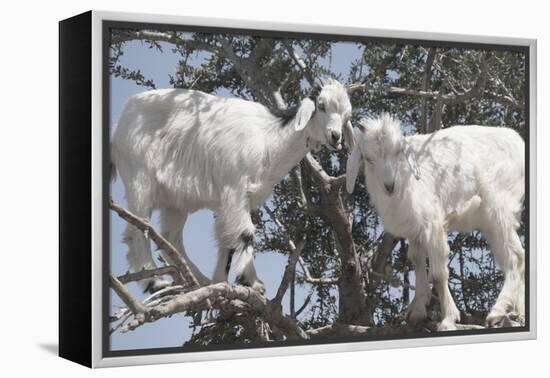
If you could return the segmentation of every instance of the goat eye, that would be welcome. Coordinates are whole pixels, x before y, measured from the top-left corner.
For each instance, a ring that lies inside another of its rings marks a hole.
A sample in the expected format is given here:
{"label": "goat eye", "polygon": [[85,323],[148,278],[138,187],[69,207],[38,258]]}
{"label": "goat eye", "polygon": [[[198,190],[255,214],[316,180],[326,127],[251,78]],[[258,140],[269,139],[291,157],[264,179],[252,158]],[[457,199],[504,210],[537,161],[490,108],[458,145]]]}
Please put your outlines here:
{"label": "goat eye", "polygon": [[325,104],[321,102],[318,102],[317,106],[320,111],[325,112],[326,110]]}

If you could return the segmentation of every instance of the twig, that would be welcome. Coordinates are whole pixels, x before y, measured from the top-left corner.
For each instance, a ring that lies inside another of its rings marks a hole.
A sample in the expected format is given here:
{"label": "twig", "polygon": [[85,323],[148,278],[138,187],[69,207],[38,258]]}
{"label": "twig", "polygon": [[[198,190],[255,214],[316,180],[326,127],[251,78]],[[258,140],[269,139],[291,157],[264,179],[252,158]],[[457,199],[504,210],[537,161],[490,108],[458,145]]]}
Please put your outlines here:
{"label": "twig", "polygon": [[339,280],[338,278],[334,277],[329,277],[313,278],[311,275],[309,270],[305,264],[305,263],[301,257],[299,257],[298,260],[299,263],[305,276],[303,280],[311,284],[324,285],[328,285],[337,284]]}

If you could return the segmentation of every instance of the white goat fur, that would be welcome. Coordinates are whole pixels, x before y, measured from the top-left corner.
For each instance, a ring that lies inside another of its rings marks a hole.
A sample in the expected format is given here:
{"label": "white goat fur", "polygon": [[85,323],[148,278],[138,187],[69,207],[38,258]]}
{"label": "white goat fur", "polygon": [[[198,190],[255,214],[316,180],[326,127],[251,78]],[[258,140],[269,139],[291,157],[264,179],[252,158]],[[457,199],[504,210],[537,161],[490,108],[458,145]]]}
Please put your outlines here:
{"label": "white goat fur", "polygon": [[[251,210],[265,202],[275,185],[312,149],[325,144],[340,150],[343,126],[346,140],[354,140],[350,121],[351,107],[345,88],[335,80],[324,81],[317,99],[303,99],[295,117],[286,124],[261,104],[234,98],[223,98],[192,90],[174,89],[148,91],[131,97],[122,112],[112,137],[112,161],[124,183],[129,210],[149,219],[154,209],[160,209],[161,231],[176,248],[186,257],[182,241],[182,231],[188,214],[204,207],[215,211],[215,233],[219,249],[218,259],[213,278],[214,283],[226,280],[234,251],[237,263],[233,267],[239,281],[263,291],[263,283],[257,278],[253,262],[253,248],[254,226],[250,217]],[[128,225],[123,238],[129,247],[128,262],[133,271],[155,268],[149,243],[135,227]],[[156,279],[140,282],[145,288],[154,291],[167,284],[163,280]],[[191,267],[201,284],[211,283],[192,263]],[[323,110],[315,109],[322,103]]]}
{"label": "white goat fur", "polygon": [[[356,145],[348,160],[347,187],[351,193],[362,159],[367,189],[372,202],[383,221],[385,230],[396,236],[409,239],[409,257],[415,266],[416,290],[414,299],[408,309],[409,322],[414,324],[426,318],[426,307],[431,297],[426,270],[426,257],[429,258],[430,274],[441,302],[442,319],[440,330],[456,329],[455,323],[461,319],[448,287],[448,254],[447,231],[467,232],[479,229],[488,241],[497,263],[504,272],[505,282],[497,300],[487,318],[487,325],[496,326],[511,312],[524,318],[524,249],[517,233],[524,199],[524,142],[518,133],[509,128],[478,126],[454,126],[426,135],[403,136],[399,122],[386,114],[379,118],[363,121],[361,131],[356,132]],[[419,171],[418,180],[413,174],[415,165]]]}

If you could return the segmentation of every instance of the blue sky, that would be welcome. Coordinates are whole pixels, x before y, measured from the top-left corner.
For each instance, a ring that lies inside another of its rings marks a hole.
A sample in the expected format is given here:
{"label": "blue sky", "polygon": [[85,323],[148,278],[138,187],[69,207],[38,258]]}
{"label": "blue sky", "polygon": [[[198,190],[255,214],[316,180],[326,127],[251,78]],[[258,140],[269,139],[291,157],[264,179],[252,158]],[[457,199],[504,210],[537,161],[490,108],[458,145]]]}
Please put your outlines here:
{"label": "blue sky", "polygon": [[[116,331],[111,337],[111,350],[118,350],[181,346],[190,336],[189,319],[181,315],[176,315],[169,319],[163,319],[152,324],[148,324],[128,333],[122,334]],[[169,74],[174,74],[179,57],[171,52],[170,45],[164,44],[164,54],[138,41],[134,41],[125,46],[121,64],[130,69],[140,69],[146,78],[152,78],[158,88],[169,88]],[[216,259],[217,251],[213,235],[213,219],[212,212],[208,210],[200,210],[189,217],[184,229],[184,245],[190,258],[208,277],[212,274]],[[259,276],[266,285],[268,299],[274,297],[287,262],[287,257],[276,253],[265,252],[257,255],[256,266]],[[344,81],[348,79],[348,72],[351,62],[359,58],[362,51],[356,43],[333,43],[332,58],[321,62],[328,68],[337,73],[341,74]],[[121,242],[121,236],[126,224],[115,214],[111,212],[111,237],[110,244],[112,272],[117,275],[123,274],[127,271],[126,256],[127,246]],[[129,96],[144,91],[144,87],[137,86],[134,82],[117,78],[111,78],[111,112],[110,117],[111,127],[115,126],[117,117]],[[124,187],[119,177],[111,186],[111,194],[114,201],[125,206]],[[296,287],[296,307],[300,306],[308,292],[308,287]],[[123,305],[119,298],[111,291],[111,311]],[[132,294],[139,298],[144,298],[136,283],[128,285]],[[195,56],[193,64],[199,64],[204,58],[204,54]],[[153,213],[153,224],[158,227],[157,213]],[[288,292],[283,305],[288,312]],[[218,95],[228,95],[223,90]],[[230,280],[234,278],[230,274]]]}

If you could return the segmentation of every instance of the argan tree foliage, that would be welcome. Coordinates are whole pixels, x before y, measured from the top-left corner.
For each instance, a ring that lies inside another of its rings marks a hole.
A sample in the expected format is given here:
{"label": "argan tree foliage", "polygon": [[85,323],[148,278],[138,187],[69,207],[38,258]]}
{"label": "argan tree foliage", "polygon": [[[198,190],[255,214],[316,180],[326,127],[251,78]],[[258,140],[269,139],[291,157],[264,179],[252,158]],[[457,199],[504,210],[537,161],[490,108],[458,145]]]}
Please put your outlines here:
{"label": "argan tree foliage", "polygon": [[[347,80],[329,69],[337,41],[314,39],[272,38],[235,35],[123,29],[112,31],[110,75],[134,81],[146,89],[155,87],[155,83],[139,70],[132,70],[122,66],[119,59],[129,41],[141,41],[143,48],[155,49],[162,55],[169,50],[179,56],[179,63],[168,75],[172,86],[228,95],[260,102],[277,114],[290,113],[323,77],[331,76],[343,81],[348,87],[354,112],[353,123],[360,118],[389,112],[402,120],[405,133],[426,133],[457,124],[472,124],[513,127],[524,136],[525,124],[526,77],[524,53],[504,50],[372,42],[351,43],[358,53],[349,63]],[[226,302],[206,302],[179,308],[194,318],[195,330],[189,343],[201,344],[280,340],[321,336],[410,331],[405,326],[404,312],[414,295],[414,269],[407,259],[407,243],[383,232],[383,225],[372,207],[362,181],[358,183],[353,195],[346,194],[343,185],[348,151],[330,152],[324,149],[306,157],[274,190],[272,198],[253,214],[257,230],[256,253],[274,252],[289,256],[289,265],[281,275],[283,281],[276,298],[261,305],[281,312],[280,303],[287,290],[290,294],[289,313],[273,320],[257,305],[239,303],[239,294],[225,287]],[[492,257],[485,241],[477,231],[469,234],[450,234],[450,288],[461,313],[462,323],[482,325],[501,288],[503,278]],[[296,303],[295,289],[300,286],[308,289],[305,302]],[[436,293],[430,307],[432,321],[438,321]],[[428,332],[434,328],[426,323],[419,331]],[[152,321],[166,313],[150,315]],[[286,321],[294,322],[289,332]]]}

